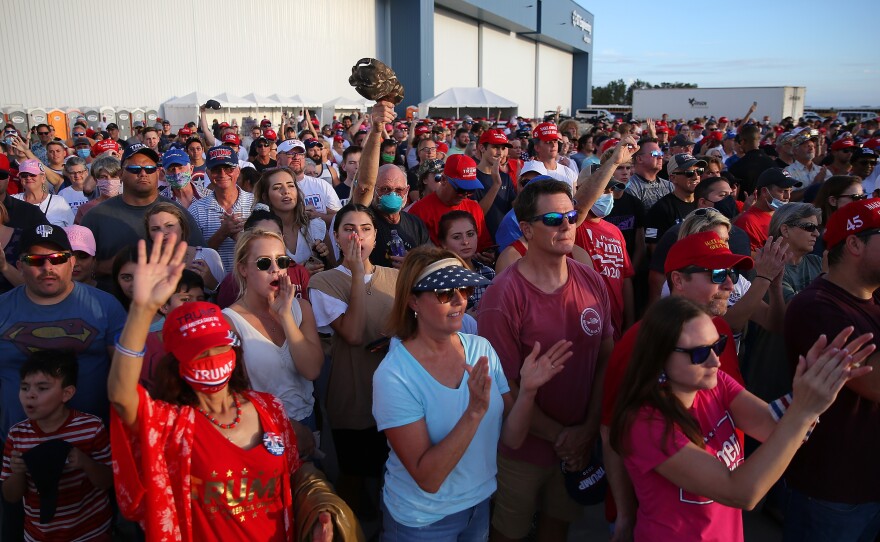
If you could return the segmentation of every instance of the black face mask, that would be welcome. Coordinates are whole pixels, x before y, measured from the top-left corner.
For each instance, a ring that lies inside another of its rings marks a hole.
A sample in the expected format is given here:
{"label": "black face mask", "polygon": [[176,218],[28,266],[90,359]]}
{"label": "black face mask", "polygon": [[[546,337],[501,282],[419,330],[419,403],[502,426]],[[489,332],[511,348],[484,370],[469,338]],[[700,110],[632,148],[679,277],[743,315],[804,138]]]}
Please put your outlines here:
{"label": "black face mask", "polygon": [[714,208],[720,212],[724,216],[730,220],[733,220],[739,213],[735,199],[732,195],[730,195],[714,203]]}

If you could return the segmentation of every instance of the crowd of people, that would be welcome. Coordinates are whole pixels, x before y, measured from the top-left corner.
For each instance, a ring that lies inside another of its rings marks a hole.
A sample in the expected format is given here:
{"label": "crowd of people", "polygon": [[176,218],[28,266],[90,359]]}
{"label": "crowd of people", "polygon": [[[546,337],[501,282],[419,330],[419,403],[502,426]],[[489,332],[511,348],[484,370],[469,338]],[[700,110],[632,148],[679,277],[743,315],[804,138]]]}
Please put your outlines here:
{"label": "crowd of people", "polygon": [[94,130],[82,119],[65,135],[42,123],[26,134],[7,124],[0,140],[0,419],[4,540],[109,540],[127,531],[134,540],[202,540],[563,541],[587,505],[604,501],[611,540],[744,540],[742,512],[762,504],[782,520],[785,541],[873,541],[880,533],[880,430],[880,377],[873,338],[880,330],[880,176],[878,119],[846,125],[837,120],[753,119],[754,107],[741,118],[651,119],[581,124],[574,120],[398,119],[391,103],[380,101],[370,110],[321,125],[308,111],[247,127],[201,118],[184,126],[139,126],[127,141],[113,123]]}

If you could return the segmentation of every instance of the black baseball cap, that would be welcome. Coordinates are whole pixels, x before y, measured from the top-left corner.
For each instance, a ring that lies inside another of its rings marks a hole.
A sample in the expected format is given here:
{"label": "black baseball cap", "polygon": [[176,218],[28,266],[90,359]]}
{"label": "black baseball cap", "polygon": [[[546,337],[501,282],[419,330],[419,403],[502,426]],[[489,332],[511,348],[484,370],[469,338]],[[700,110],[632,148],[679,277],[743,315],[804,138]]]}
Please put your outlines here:
{"label": "black baseball cap", "polygon": [[71,251],[71,245],[67,234],[62,227],[49,224],[42,224],[24,230],[20,238],[18,247],[21,254],[27,254],[33,246],[38,245],[52,244],[57,246],[64,251]]}
{"label": "black baseball cap", "polygon": [[160,156],[154,150],[140,143],[136,143],[126,147],[121,158],[121,163],[123,164],[130,158],[136,154],[144,154],[158,164],[160,160]]}
{"label": "black baseball cap", "polygon": [[672,138],[669,142],[669,146],[688,146],[696,144],[685,136],[680,134]]}
{"label": "black baseball cap", "polygon": [[757,179],[756,186],[758,188],[770,186],[776,186],[782,188],[800,188],[804,184],[801,182],[796,180],[786,171],[780,168],[773,167],[762,172]]}

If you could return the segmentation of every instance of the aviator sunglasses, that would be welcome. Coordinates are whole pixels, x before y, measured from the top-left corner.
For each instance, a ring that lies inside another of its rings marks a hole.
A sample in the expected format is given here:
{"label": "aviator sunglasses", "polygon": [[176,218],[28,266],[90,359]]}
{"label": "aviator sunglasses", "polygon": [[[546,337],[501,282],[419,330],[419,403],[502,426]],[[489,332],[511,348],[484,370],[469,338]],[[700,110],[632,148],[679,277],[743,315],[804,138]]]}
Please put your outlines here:
{"label": "aviator sunglasses", "polygon": [[[255,260],[257,269],[261,271],[267,271],[271,268],[272,258],[267,256],[263,256]],[[276,265],[281,269],[286,269],[290,266],[291,258],[287,256],[279,256],[275,258]]]}
{"label": "aviator sunglasses", "polygon": [[444,304],[450,303],[453,299],[456,292],[460,293],[466,299],[470,298],[473,295],[475,288],[471,286],[467,287],[463,287],[442,289],[435,290],[433,291],[439,303]]}

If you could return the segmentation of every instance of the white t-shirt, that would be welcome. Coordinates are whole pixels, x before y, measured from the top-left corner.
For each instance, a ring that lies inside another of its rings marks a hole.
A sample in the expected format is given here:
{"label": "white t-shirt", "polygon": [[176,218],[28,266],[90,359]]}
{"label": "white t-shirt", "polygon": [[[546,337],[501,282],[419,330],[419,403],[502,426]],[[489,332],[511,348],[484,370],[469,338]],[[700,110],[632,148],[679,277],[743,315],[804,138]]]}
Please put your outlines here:
{"label": "white t-shirt", "polygon": [[74,213],[75,214],[79,206],[89,201],[89,199],[84,195],[83,191],[74,189],[71,185],[59,191],[58,195],[64,198]]}
{"label": "white t-shirt", "polygon": [[572,188],[573,194],[577,187],[577,181],[578,175],[575,171],[568,167],[558,163],[555,165],[557,166],[555,170],[548,170],[542,161],[533,160],[526,163],[535,168],[535,171],[538,171],[540,175],[546,175],[563,182],[567,182]]}
{"label": "white t-shirt", "polygon": [[331,184],[321,179],[308,176],[302,176],[304,177],[296,182],[303,193],[305,206],[313,206],[317,212],[325,213],[329,210],[334,211],[338,211],[342,206],[338,197]]}
{"label": "white t-shirt", "polygon": [[[62,227],[73,225],[75,215],[65,199],[59,195],[47,194],[43,201],[37,205],[51,224]],[[24,201],[24,193],[21,193],[13,195],[14,198]]]}
{"label": "white t-shirt", "polygon": [[302,231],[298,232],[297,244],[295,254],[287,250],[287,255],[299,264],[304,264],[312,255],[312,245],[317,241],[323,241],[326,235],[327,229],[326,223],[321,218],[315,218],[310,221],[308,232],[310,239],[308,239],[304,236]]}

